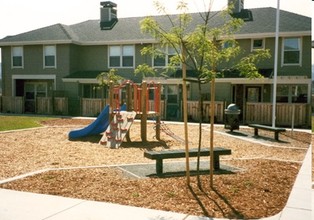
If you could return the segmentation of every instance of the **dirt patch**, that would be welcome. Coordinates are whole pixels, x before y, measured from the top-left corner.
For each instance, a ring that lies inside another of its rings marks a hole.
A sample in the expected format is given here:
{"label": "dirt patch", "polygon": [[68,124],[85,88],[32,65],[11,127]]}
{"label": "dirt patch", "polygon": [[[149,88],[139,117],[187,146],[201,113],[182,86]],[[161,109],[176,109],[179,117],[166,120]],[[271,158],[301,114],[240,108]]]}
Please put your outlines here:
{"label": "dirt patch", "polygon": [[[304,132],[287,132],[280,136],[280,142],[273,141],[273,133],[265,132],[260,132],[261,138],[253,137],[253,129],[241,129],[237,133],[229,134],[220,126],[215,126],[215,145],[232,149],[232,155],[222,157],[221,163],[227,166],[240,168],[240,171],[224,174],[214,174],[214,188],[209,187],[209,175],[201,175],[202,190],[198,188],[195,175],[191,177],[191,186],[187,187],[185,176],[161,178],[151,177],[138,179],[129,177],[121,170],[116,167],[60,170],[51,171],[1,185],[0,187],[4,188],[100,201],[171,211],[203,216],[233,218],[259,218],[273,215],[282,210],[285,205],[301,164],[311,140],[311,134]],[[140,137],[140,124],[136,122],[132,125],[130,134],[132,143],[124,142],[120,149],[109,149],[97,144],[101,136],[94,136],[70,142],[67,137],[69,131],[89,124],[91,121],[68,119],[45,121],[45,127],[40,129],[0,133],[0,168],[0,179],[5,179],[30,172],[47,168],[67,168],[87,166],[97,166],[147,163],[154,164],[151,160],[143,157],[144,150],[182,149],[185,145],[162,132],[162,141],[154,140],[155,132],[153,123],[148,125],[148,143],[142,143]],[[197,125],[189,125],[189,147],[197,147],[199,130]],[[178,137],[184,137],[183,125],[167,124],[168,128]],[[203,125],[203,147],[209,147],[209,125]]]}

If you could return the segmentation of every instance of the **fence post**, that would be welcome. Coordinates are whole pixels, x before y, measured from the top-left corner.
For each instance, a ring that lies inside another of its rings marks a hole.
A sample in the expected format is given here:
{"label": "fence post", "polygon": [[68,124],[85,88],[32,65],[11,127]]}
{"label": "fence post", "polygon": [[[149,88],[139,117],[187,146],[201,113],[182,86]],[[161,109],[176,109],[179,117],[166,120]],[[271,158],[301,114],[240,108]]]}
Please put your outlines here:
{"label": "fence post", "polygon": [[158,92],[154,94],[158,94],[156,95],[158,96],[154,97],[156,99],[155,104],[158,106],[155,106],[156,110],[155,108],[156,114],[156,139],[159,140],[160,140],[160,131],[161,115],[161,108],[160,104],[161,98],[161,85],[162,84],[158,83],[156,88]]}
{"label": "fence post", "polygon": [[[132,93],[130,81],[127,81],[126,86],[126,99],[127,111],[131,111],[133,109],[132,106]],[[126,138],[127,142],[131,142],[130,133],[130,128],[126,135]]]}
{"label": "fence post", "polygon": [[146,142],[147,140],[147,107],[146,102],[148,101],[147,98],[147,82],[143,80],[142,85],[141,103],[141,110],[142,114],[141,119],[141,138],[143,142]]}
{"label": "fence post", "polygon": [[114,86],[113,81],[110,81],[109,84],[109,121],[110,123],[113,119],[113,102],[114,90]]}

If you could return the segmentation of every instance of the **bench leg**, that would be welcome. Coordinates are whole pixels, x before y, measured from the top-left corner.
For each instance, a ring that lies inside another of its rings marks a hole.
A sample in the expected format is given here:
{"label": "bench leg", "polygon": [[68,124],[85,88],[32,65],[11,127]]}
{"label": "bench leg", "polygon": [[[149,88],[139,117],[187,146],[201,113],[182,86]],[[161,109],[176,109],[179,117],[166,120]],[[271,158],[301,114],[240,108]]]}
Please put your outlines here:
{"label": "bench leg", "polygon": [[219,170],[220,168],[220,164],[219,155],[218,154],[214,154],[214,170]]}
{"label": "bench leg", "polygon": [[258,129],[256,128],[254,128],[254,135],[257,136],[258,136]]}
{"label": "bench leg", "polygon": [[156,162],[156,173],[157,175],[161,175],[163,172],[163,160],[161,159],[157,159]]}
{"label": "bench leg", "polygon": [[275,132],[277,131],[273,132],[275,133],[275,140],[279,141],[279,132]]}

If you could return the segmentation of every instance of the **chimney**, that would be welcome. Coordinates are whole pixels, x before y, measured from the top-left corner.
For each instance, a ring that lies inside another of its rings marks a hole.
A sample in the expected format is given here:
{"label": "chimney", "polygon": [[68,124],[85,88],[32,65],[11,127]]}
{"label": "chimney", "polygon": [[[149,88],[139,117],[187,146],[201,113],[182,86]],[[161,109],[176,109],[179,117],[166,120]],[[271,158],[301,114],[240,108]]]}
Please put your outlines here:
{"label": "chimney", "polygon": [[234,14],[239,13],[243,10],[241,9],[244,9],[244,0],[228,0],[228,6],[231,7],[232,5],[233,9],[232,11],[233,13]]}
{"label": "chimney", "polygon": [[253,15],[251,11],[252,10],[244,9],[244,0],[228,0],[228,6],[233,8],[231,16],[235,18],[239,18],[246,22],[249,21],[253,21]]}
{"label": "chimney", "polygon": [[118,21],[117,14],[117,9],[116,11],[117,4],[114,3],[110,1],[104,1],[106,2],[102,2],[99,4],[103,7],[100,8],[100,13],[101,17],[100,22],[100,26],[101,30],[111,30],[115,25]]}

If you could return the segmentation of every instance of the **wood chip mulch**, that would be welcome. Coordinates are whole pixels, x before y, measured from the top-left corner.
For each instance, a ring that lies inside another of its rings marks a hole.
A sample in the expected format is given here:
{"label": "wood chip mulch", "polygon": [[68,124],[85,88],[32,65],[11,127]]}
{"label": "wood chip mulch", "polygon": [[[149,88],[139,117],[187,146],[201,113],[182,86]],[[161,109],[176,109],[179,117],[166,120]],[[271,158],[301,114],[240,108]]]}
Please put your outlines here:
{"label": "wood chip mulch", "polygon": [[[143,157],[144,150],[159,150],[184,148],[184,144],[174,138],[162,133],[162,142],[154,139],[155,132],[153,123],[148,125],[148,140],[147,144],[140,141],[140,124],[136,122],[132,125],[130,133],[132,143],[123,143],[120,149],[109,149],[97,144],[102,136],[94,136],[70,142],[67,137],[69,131],[86,126],[91,120],[63,119],[46,121],[43,128],[28,130],[0,133],[0,181],[19,175],[48,168],[57,169],[0,185],[3,188],[91,200],[109,202],[127,205],[184,213],[193,215],[215,217],[250,219],[260,218],[274,215],[281,211],[286,203],[302,161],[309,146],[312,138],[310,133],[297,131],[280,134],[280,142],[273,141],[273,133],[260,132],[261,138],[253,137],[253,129],[240,128],[236,137],[225,135],[223,127],[219,126],[215,127],[215,146],[223,146],[232,150],[232,155],[222,157],[221,163],[228,166],[240,168],[238,172],[219,174],[214,175],[214,188],[210,187],[210,179],[208,174],[201,176],[201,189],[197,183],[196,177],[192,175],[190,187],[187,187],[185,176],[175,176],[163,178],[149,177],[139,179],[128,176],[118,167],[105,165],[140,164],[153,163],[155,162]],[[189,125],[189,135],[190,147],[197,147],[199,130],[197,125]],[[168,128],[178,137],[184,137],[183,125],[167,124]],[[203,146],[209,146],[209,125],[204,125],[203,134]],[[85,167],[88,166],[105,166],[101,168],[87,168],[69,169],[75,167]],[[238,135],[255,141],[255,142],[239,139]],[[70,168],[60,170],[58,168]]]}

